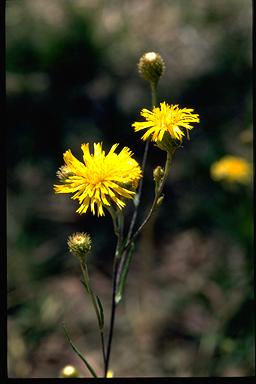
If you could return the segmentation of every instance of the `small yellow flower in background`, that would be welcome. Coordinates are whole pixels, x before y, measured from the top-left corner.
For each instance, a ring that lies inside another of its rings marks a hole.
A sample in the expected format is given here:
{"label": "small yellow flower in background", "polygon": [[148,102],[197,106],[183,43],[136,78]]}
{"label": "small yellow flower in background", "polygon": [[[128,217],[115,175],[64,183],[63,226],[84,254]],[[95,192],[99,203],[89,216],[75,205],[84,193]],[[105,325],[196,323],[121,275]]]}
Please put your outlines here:
{"label": "small yellow flower in background", "polygon": [[146,141],[149,137],[153,142],[160,142],[163,140],[165,133],[169,134],[172,139],[181,142],[185,134],[183,130],[187,130],[187,137],[189,138],[188,133],[193,127],[190,123],[199,123],[199,115],[192,113],[194,110],[190,108],[184,108],[180,109],[178,105],[169,105],[165,102],[161,102],[159,107],[154,107],[152,111],[143,108],[140,114],[147,120],[143,122],[136,122],[131,125],[134,127],[135,132],[146,129],[146,131],[142,137],[142,140]]}
{"label": "small yellow flower in background", "polygon": [[248,184],[250,181],[252,170],[251,164],[246,160],[242,158],[230,155],[226,155],[216,162],[212,164],[210,171],[212,176],[213,180],[217,181],[221,181],[223,180],[232,183],[239,182],[237,183]]}
{"label": "small yellow flower in background", "polygon": [[63,378],[78,378],[79,376],[79,374],[75,367],[71,365],[68,365],[64,367],[60,372],[60,377]]}
{"label": "small yellow flower in background", "polygon": [[132,157],[132,153],[129,148],[125,147],[118,154],[114,152],[119,144],[114,144],[106,156],[101,143],[94,143],[94,154],[90,154],[89,143],[81,145],[83,156],[83,163],[73,156],[70,149],[63,154],[64,161],[69,171],[68,176],[62,180],[62,184],[53,186],[56,193],[75,193],[71,198],[79,201],[80,207],[75,211],[81,214],[87,212],[89,207],[94,215],[95,213],[95,205],[97,208],[98,217],[104,215],[103,207],[111,206],[114,203],[121,210],[125,205],[124,198],[130,199],[135,196],[135,190],[142,175],[140,166]]}
{"label": "small yellow flower in background", "polygon": [[110,370],[107,372],[107,376],[105,377],[109,378],[113,378],[114,376],[114,372],[111,370]]}

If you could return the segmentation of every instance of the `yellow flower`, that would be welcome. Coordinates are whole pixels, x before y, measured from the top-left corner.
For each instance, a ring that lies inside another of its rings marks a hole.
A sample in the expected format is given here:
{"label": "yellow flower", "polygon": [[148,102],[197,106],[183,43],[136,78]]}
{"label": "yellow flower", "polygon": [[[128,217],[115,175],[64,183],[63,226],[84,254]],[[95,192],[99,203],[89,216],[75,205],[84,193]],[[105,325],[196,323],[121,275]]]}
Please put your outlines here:
{"label": "yellow flower", "polygon": [[178,105],[171,105],[171,106],[164,102],[161,102],[160,107],[154,107],[152,111],[143,108],[140,114],[147,120],[143,122],[136,122],[131,125],[134,127],[135,132],[145,129],[147,130],[142,137],[142,140],[147,140],[150,136],[151,141],[158,142],[162,141],[165,133],[169,134],[173,140],[177,140],[181,142],[184,135],[183,129],[186,129],[188,138],[188,131],[194,127],[190,123],[199,123],[199,114],[193,114],[193,109],[184,108],[180,109]]}
{"label": "yellow flower", "polygon": [[216,162],[212,164],[210,172],[213,180],[218,181],[224,180],[231,183],[238,182],[238,183],[247,184],[249,183],[252,171],[251,164],[246,160],[242,158],[229,155],[226,155]]}
{"label": "yellow flower", "polygon": [[95,204],[97,208],[98,217],[104,215],[103,206],[107,207],[115,203],[120,210],[125,206],[124,198],[133,198],[135,194],[135,190],[142,175],[141,170],[138,164],[132,157],[132,153],[129,148],[125,147],[121,150],[119,154],[115,153],[118,144],[114,144],[106,156],[101,143],[94,143],[94,154],[90,154],[89,143],[81,145],[84,164],[71,154],[71,150],[67,150],[63,156],[65,162],[70,172],[66,178],[62,180],[62,185],[54,185],[54,189],[56,193],[75,193],[71,198],[79,201],[80,207],[75,211],[81,214],[87,212],[89,206],[93,214],[95,214]]}
{"label": "yellow flower", "polygon": [[79,376],[79,374],[75,367],[71,365],[68,365],[66,366],[61,370],[60,375],[61,378],[78,378]]}
{"label": "yellow flower", "polygon": [[114,372],[112,370],[108,370],[107,375],[106,377],[109,378],[113,378],[114,376]]}

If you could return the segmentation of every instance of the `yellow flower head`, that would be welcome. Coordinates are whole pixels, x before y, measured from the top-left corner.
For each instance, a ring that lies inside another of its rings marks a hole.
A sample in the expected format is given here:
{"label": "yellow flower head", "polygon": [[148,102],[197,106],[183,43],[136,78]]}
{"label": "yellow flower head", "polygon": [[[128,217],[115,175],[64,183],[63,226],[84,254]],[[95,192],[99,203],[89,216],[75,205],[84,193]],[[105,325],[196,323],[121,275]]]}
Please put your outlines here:
{"label": "yellow flower head", "polygon": [[125,206],[124,198],[133,198],[135,194],[135,190],[142,175],[140,167],[136,161],[132,157],[132,153],[129,148],[125,147],[121,150],[119,154],[115,153],[118,144],[114,144],[106,156],[101,143],[94,143],[94,154],[90,154],[89,143],[81,145],[83,156],[83,163],[73,156],[70,149],[63,154],[64,161],[71,173],[66,178],[62,180],[62,184],[53,186],[56,193],[74,193],[71,199],[78,199],[80,206],[76,211],[81,214],[87,212],[89,206],[93,214],[95,214],[95,204],[97,208],[98,217],[104,215],[103,206],[107,207],[115,203],[120,210]]}
{"label": "yellow flower head", "polygon": [[247,184],[249,183],[252,171],[251,164],[246,160],[242,158],[229,155],[223,157],[218,161],[212,164],[211,169],[211,175],[214,181],[219,181],[224,180],[228,182],[232,183],[239,182],[237,183]]}
{"label": "yellow flower head", "polygon": [[143,108],[140,114],[147,120],[143,122],[136,122],[131,125],[134,127],[135,132],[145,129],[146,131],[142,137],[142,140],[146,140],[149,138],[153,141],[157,143],[161,143],[166,132],[172,139],[181,142],[185,134],[183,130],[187,130],[187,137],[189,138],[188,133],[193,127],[190,123],[199,123],[199,114],[193,114],[193,109],[184,108],[180,109],[178,105],[169,105],[165,102],[161,102],[159,107],[154,107],[152,111]]}
{"label": "yellow flower head", "polygon": [[68,365],[64,367],[60,372],[60,377],[63,378],[78,378],[79,376],[79,374],[75,367],[71,365]]}
{"label": "yellow flower head", "polygon": [[109,378],[113,378],[114,376],[114,372],[112,370],[108,370],[107,372],[107,376],[105,377]]}

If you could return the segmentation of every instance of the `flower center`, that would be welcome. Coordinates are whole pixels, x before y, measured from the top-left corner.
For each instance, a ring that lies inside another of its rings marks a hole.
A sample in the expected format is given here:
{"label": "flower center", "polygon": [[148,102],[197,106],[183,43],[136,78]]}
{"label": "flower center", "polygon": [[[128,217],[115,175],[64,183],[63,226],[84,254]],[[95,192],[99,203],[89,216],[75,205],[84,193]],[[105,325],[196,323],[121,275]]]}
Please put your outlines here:
{"label": "flower center", "polygon": [[152,61],[156,59],[157,55],[155,52],[148,52],[145,56],[146,59],[150,61]]}

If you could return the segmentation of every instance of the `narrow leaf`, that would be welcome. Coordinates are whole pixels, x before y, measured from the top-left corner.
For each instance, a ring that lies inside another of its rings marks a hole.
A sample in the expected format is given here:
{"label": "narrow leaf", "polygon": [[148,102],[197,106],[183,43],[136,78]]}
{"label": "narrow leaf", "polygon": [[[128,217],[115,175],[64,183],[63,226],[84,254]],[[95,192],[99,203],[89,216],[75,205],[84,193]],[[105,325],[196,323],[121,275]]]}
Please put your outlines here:
{"label": "narrow leaf", "polygon": [[99,310],[100,319],[100,323],[101,329],[103,329],[104,323],[104,310],[101,302],[98,296],[96,295],[97,302]]}
{"label": "narrow leaf", "polygon": [[79,356],[86,366],[94,378],[97,378],[97,376],[95,372],[91,366],[80,351],[77,348],[73,343],[69,336],[69,335],[64,324],[63,325],[64,331],[68,341],[69,341],[70,344],[75,353]]}
{"label": "narrow leaf", "polygon": [[84,287],[87,293],[89,293],[88,287],[87,286],[83,280],[80,280],[80,281]]}
{"label": "narrow leaf", "polygon": [[115,298],[115,303],[118,304],[122,299],[124,289],[127,276],[129,268],[131,263],[134,250],[134,243],[132,243],[124,266],[121,272],[120,277],[118,284],[116,293]]}
{"label": "narrow leaf", "polygon": [[138,193],[134,195],[136,196],[133,198],[133,202],[135,207],[138,207],[139,201],[139,194]]}

